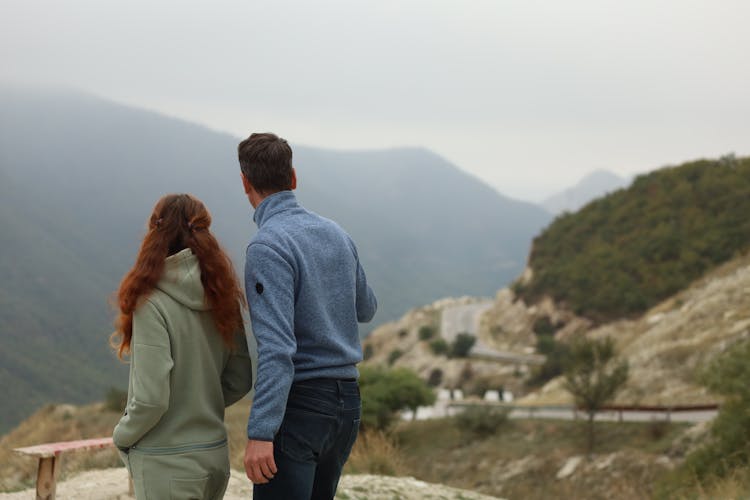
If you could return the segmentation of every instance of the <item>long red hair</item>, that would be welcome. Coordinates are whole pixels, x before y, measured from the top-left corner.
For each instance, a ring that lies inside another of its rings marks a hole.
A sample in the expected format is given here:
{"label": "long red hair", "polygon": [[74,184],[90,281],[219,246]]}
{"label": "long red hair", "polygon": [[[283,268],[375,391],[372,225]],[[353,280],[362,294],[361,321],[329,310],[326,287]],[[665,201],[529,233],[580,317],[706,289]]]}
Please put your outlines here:
{"label": "long red hair", "polygon": [[148,223],[148,230],[142,242],[135,264],[122,280],[117,296],[119,313],[115,323],[116,331],[112,334],[111,342],[119,357],[130,352],[132,333],[133,314],[142,299],[152,292],[162,275],[166,258],[188,247],[198,258],[205,295],[205,299],[210,307],[216,327],[226,345],[232,349],[235,334],[242,326],[241,309],[246,303],[230,259],[209,230],[211,217],[203,202],[188,194],[171,194],[163,197],[156,203]]}

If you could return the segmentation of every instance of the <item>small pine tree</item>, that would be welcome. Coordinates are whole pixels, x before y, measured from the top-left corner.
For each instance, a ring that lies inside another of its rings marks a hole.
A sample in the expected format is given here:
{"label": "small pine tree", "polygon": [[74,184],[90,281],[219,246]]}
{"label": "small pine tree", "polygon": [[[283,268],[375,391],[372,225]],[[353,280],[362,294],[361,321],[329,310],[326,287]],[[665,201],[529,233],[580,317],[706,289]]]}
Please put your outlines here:
{"label": "small pine tree", "polygon": [[588,425],[587,451],[590,456],[594,448],[595,442],[594,418],[596,414],[605,404],[613,399],[618,391],[624,386],[628,376],[628,362],[616,360],[614,342],[608,337],[600,340],[583,338],[574,341],[571,346],[564,375],[565,375],[564,387],[573,396],[576,406],[586,412]]}

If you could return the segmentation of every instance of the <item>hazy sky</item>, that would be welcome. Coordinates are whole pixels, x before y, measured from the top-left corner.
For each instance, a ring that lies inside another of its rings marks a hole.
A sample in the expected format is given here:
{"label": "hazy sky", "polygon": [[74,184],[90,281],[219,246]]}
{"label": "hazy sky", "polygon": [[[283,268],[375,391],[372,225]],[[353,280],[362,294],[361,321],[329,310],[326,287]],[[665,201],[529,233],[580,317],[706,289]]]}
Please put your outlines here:
{"label": "hazy sky", "polygon": [[750,2],[738,0],[588,0],[342,1],[163,0],[0,0],[0,80],[49,85],[62,84],[201,123],[242,136],[257,130],[274,130],[293,142],[344,149],[418,145],[430,148],[509,195],[533,201],[573,184],[586,173],[602,167],[624,175],[701,156],[750,153]]}

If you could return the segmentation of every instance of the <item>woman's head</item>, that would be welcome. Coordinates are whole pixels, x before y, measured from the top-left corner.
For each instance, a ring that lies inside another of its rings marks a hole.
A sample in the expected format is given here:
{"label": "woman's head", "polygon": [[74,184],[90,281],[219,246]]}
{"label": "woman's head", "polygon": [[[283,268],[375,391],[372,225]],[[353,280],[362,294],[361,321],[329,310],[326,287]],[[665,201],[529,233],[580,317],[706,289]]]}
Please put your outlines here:
{"label": "woman's head", "polygon": [[112,342],[120,357],[130,349],[133,313],[140,301],[152,292],[162,275],[167,257],[187,248],[191,249],[198,259],[201,270],[201,281],[204,287],[205,299],[211,310],[215,324],[225,343],[231,346],[234,335],[242,326],[241,307],[244,303],[244,298],[230,260],[220,247],[217,241],[210,231],[211,217],[203,202],[188,194],[171,194],[163,197],[157,202],[149,219],[147,231],[142,243],[134,266],[125,276],[120,286],[117,298],[120,312],[116,321],[116,330],[113,335]]}
{"label": "woman's head", "polygon": [[149,233],[146,238],[153,234],[156,241],[160,246],[167,245],[168,255],[172,255],[190,246],[191,239],[198,232],[207,232],[211,223],[211,217],[204,204],[196,198],[188,194],[171,194],[163,197],[156,203],[148,223]]}

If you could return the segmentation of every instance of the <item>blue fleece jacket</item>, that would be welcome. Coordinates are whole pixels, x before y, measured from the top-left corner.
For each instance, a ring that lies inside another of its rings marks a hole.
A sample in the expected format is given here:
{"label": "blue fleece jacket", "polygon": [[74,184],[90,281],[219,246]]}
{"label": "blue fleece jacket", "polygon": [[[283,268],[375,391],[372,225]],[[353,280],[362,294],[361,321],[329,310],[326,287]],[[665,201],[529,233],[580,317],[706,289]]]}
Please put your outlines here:
{"label": "blue fleece jacket", "polygon": [[370,322],[376,311],[377,303],[358,258],[356,247],[345,231],[334,222],[304,209],[290,190],[269,195],[256,208],[254,219],[259,229],[247,248],[245,268],[245,285],[253,330],[258,346],[258,363],[254,397],[248,424],[249,439],[272,441],[283,419],[291,382],[315,378],[358,378],[356,365],[362,358],[357,322]]}

